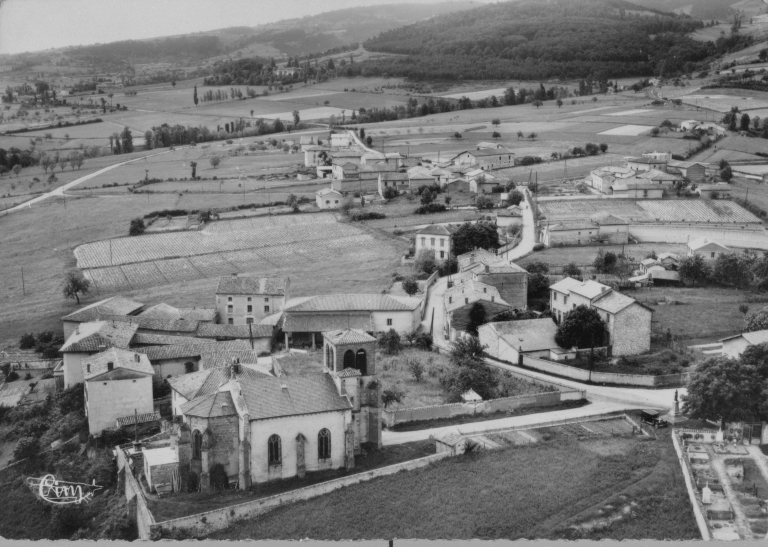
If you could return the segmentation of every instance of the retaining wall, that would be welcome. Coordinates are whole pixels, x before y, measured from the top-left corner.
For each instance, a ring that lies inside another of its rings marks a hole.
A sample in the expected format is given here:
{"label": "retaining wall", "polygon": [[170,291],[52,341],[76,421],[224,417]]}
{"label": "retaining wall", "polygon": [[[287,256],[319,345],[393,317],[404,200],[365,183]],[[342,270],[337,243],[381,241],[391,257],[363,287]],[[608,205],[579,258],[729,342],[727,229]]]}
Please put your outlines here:
{"label": "retaining wall", "polygon": [[150,540],[152,526],[156,523],[147,505],[142,488],[132,473],[126,456],[123,450],[119,446],[116,450],[117,454],[118,474],[124,481],[124,486],[126,499],[128,506],[129,518],[136,521],[139,539],[146,540]]}
{"label": "retaining wall", "polygon": [[705,224],[697,223],[682,225],[678,224],[636,225],[630,225],[629,229],[630,235],[639,242],[661,242],[686,244],[692,237],[692,233],[697,238],[709,238],[729,247],[746,248],[768,250],[768,234],[757,224],[745,228],[727,227],[709,227]]}
{"label": "retaining wall", "polygon": [[692,474],[687,459],[684,457],[676,432],[673,432],[672,437],[673,444],[681,466],[689,498],[699,530],[704,540],[711,540],[711,535],[697,498],[695,488],[693,485]]}
{"label": "retaining wall", "polygon": [[340,488],[363,482],[379,477],[394,474],[401,471],[418,469],[429,465],[451,456],[451,452],[445,452],[393,465],[336,479],[277,495],[234,505],[206,512],[157,523],[151,526],[152,531],[178,529],[187,531],[197,536],[208,534],[214,531],[226,528],[238,520],[246,518],[250,519],[268,512],[285,504],[312,498],[329,493]]}
{"label": "retaining wall", "polygon": [[590,371],[572,366],[524,356],[523,365],[542,372],[553,374],[583,382],[590,381],[598,383],[621,385],[630,385],[643,387],[680,386],[687,382],[689,374],[687,373],[657,376],[624,374],[600,372],[592,372],[590,377]]}

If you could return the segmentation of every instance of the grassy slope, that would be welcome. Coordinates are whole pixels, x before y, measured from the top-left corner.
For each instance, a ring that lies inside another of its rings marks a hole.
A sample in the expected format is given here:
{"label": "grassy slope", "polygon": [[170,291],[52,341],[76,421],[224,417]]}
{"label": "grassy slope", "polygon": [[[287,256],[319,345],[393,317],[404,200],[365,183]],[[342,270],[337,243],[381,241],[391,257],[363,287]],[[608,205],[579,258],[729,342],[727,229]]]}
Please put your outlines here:
{"label": "grassy slope", "polygon": [[638,503],[637,518],[620,522],[596,537],[631,539],[692,539],[698,536],[679,467],[669,437],[657,442],[615,438],[581,442],[566,438],[553,442],[479,453],[445,461],[425,469],[386,477],[338,491],[325,496],[279,509],[257,520],[243,521],[210,537],[214,539],[296,539],[308,537],[328,540],[389,538],[454,539],[480,538],[491,539],[555,538],[568,536],[561,527],[575,517],[622,492]]}

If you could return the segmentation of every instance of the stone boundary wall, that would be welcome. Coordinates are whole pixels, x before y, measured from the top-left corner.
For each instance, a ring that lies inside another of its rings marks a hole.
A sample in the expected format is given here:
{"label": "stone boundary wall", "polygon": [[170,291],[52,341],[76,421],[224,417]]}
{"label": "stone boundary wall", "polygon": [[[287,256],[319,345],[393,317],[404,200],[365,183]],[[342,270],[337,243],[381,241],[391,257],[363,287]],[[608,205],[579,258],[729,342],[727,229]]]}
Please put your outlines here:
{"label": "stone boundary wall", "polygon": [[686,244],[694,232],[696,238],[706,238],[717,241],[729,247],[746,248],[768,250],[768,234],[757,225],[751,225],[747,228],[707,227],[707,224],[697,223],[689,225],[664,224],[652,225],[630,225],[629,230],[630,236],[640,242],[660,242]]}
{"label": "stone boundary wall", "polygon": [[397,424],[415,421],[420,421],[466,415],[485,414],[522,408],[533,408],[551,406],[569,400],[578,400],[585,397],[585,390],[573,390],[563,391],[559,390],[555,392],[546,392],[488,400],[476,403],[458,403],[401,409],[393,411],[385,411],[381,414],[388,428]]}
{"label": "stone boundary wall", "polygon": [[341,488],[403,471],[425,467],[451,456],[449,451],[428,456],[365,472],[327,481],[281,494],[226,507],[206,512],[152,524],[151,531],[179,529],[187,531],[197,536],[208,534],[228,527],[238,520],[246,518],[252,519],[283,505],[320,496]]}
{"label": "stone boundary wall", "polygon": [[[126,456],[124,452],[120,447],[116,447],[118,472],[118,477],[123,479],[126,499],[128,506],[129,518],[136,521],[139,539],[145,540],[149,540],[151,535],[152,526],[155,525],[155,521],[147,505],[145,496],[141,487],[132,473]],[[135,506],[135,515],[133,514]]]}
{"label": "stone boundary wall", "polygon": [[695,490],[693,483],[690,465],[684,456],[679,442],[677,432],[673,432],[672,437],[673,444],[680,463],[693,512],[703,540],[708,541],[712,539],[710,533],[706,520],[699,505]]}
{"label": "stone boundary wall", "polygon": [[690,374],[686,373],[657,376],[598,372],[592,372],[590,377],[590,371],[572,366],[524,356],[523,365],[542,372],[553,374],[583,382],[591,381],[595,383],[622,385],[630,385],[643,387],[680,386],[687,382]]}

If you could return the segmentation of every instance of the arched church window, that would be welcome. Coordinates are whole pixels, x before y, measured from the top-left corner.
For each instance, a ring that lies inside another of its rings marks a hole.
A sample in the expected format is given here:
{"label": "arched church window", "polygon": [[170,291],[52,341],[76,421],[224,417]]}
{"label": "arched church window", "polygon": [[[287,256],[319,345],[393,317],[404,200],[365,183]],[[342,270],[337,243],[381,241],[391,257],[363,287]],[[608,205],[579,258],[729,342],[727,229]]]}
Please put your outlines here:
{"label": "arched church window", "polygon": [[361,375],[366,375],[367,365],[367,355],[364,349],[359,349],[356,356],[355,368],[360,371]]}
{"label": "arched church window", "polygon": [[281,438],[277,435],[271,435],[268,440],[268,465],[280,465],[282,461],[281,446]]}
{"label": "arched church window", "polygon": [[331,437],[330,432],[326,427],[319,432],[318,437],[318,459],[325,459],[330,458],[331,454]]}
{"label": "arched church window", "polygon": [[355,354],[353,350],[347,350],[344,355],[344,369],[349,368],[355,368]]}

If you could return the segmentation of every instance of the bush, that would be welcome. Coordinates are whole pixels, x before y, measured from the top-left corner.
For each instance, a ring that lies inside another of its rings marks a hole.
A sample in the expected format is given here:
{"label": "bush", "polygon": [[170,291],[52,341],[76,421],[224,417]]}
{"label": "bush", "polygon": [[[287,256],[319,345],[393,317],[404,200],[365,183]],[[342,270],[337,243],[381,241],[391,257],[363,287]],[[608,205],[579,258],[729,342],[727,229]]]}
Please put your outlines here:
{"label": "bush", "polygon": [[405,393],[401,390],[395,386],[382,390],[382,404],[386,410],[391,404],[396,403],[401,403],[405,397]]}
{"label": "bush", "polygon": [[416,333],[412,333],[408,336],[408,340],[412,346],[422,350],[427,351],[431,350],[433,341],[431,336],[425,332],[418,332]]}
{"label": "bush", "polygon": [[432,202],[421,206],[414,211],[415,214],[426,214],[437,213],[446,211],[446,206],[442,204]]}
{"label": "bush", "polygon": [[351,221],[361,221],[381,219],[386,218],[385,214],[372,211],[353,210],[349,213],[349,217]]}
{"label": "bush", "polygon": [[408,370],[417,382],[420,382],[424,375],[425,369],[424,363],[418,359],[409,357],[405,359],[405,365]]}
{"label": "bush", "polygon": [[394,329],[390,329],[389,331],[380,335],[378,339],[378,345],[386,355],[395,355],[399,353],[401,346],[401,341],[400,336]]}
{"label": "bush", "polygon": [[19,344],[19,348],[23,350],[35,348],[35,337],[32,333],[28,333],[21,336]]}
{"label": "bush", "polygon": [[142,218],[138,217],[131,220],[129,230],[129,235],[134,236],[139,235],[145,232],[146,227]]}
{"label": "bush", "polygon": [[15,461],[31,458],[36,456],[40,450],[39,440],[34,437],[22,437],[14,450],[13,456]]}
{"label": "bush", "polygon": [[545,245],[542,243],[536,243],[533,248],[533,251],[540,251],[544,249],[545,249]]}
{"label": "bush", "polygon": [[387,187],[383,190],[382,194],[383,198],[388,200],[393,199],[398,196],[398,191],[393,187]]}
{"label": "bush", "polygon": [[16,371],[11,371],[6,377],[6,382],[11,382],[16,380],[20,377]]}

